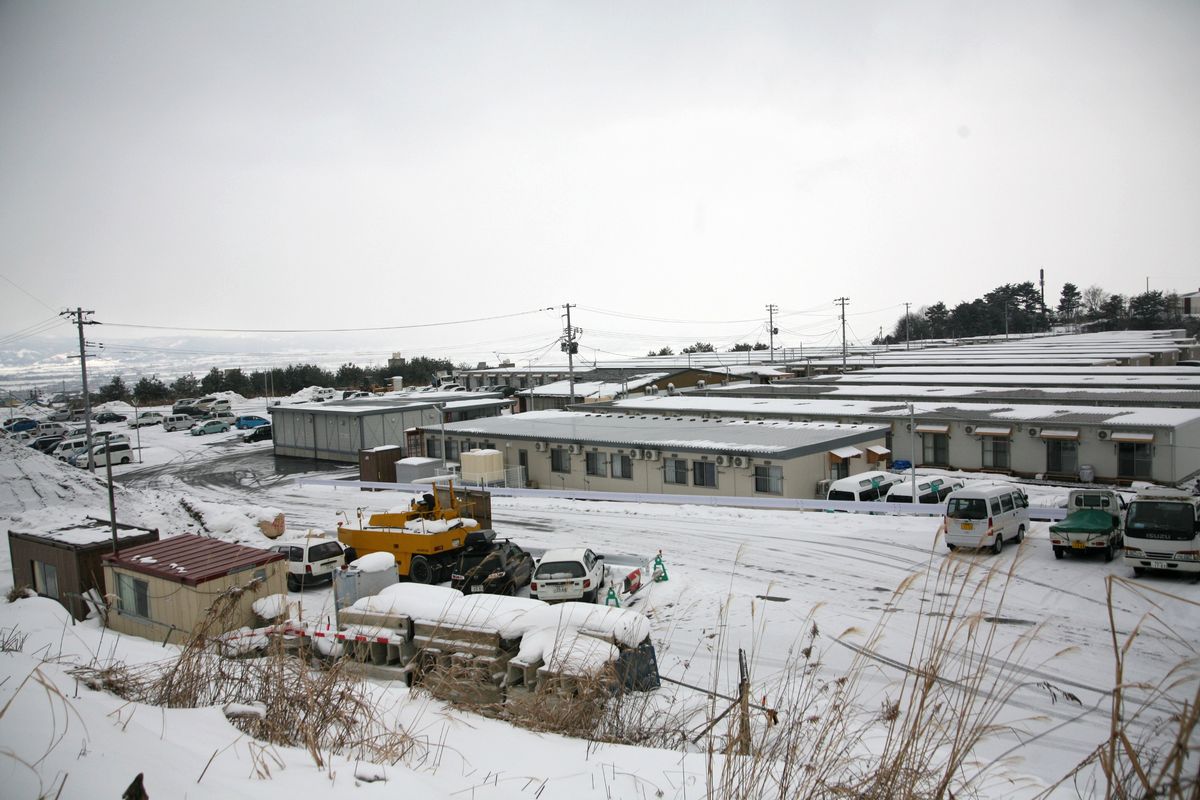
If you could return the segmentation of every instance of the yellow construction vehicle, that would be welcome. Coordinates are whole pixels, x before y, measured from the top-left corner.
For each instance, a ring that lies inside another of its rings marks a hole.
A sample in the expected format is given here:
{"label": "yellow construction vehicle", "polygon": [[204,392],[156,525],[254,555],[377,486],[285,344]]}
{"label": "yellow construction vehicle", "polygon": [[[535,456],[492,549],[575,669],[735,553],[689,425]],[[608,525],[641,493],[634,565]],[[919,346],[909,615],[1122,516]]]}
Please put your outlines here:
{"label": "yellow construction vehicle", "polygon": [[490,524],[490,496],[486,492],[455,490],[452,484],[447,487],[435,487],[433,491],[411,501],[407,511],[371,514],[364,526],[361,508],[358,515],[358,529],[338,523],[338,540],[354,550],[356,558],[375,552],[389,552],[395,557],[399,575],[417,583],[440,583],[449,579],[452,566],[463,548],[491,548],[494,532],[484,528],[483,520]]}

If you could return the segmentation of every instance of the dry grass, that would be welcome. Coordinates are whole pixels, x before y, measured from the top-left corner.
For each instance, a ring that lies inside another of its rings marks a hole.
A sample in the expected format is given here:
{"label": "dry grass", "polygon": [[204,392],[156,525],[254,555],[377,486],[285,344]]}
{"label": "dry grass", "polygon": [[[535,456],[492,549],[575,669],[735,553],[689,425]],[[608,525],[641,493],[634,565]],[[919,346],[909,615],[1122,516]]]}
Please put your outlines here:
{"label": "dry grass", "polygon": [[[301,747],[309,751],[317,765],[324,766],[329,752],[378,763],[396,763],[410,757],[419,744],[405,733],[386,723],[369,694],[357,664],[344,659],[323,663],[320,669],[310,666],[308,657],[285,651],[282,640],[274,639],[266,652],[250,659],[225,657],[218,634],[227,628],[223,621],[237,608],[240,588],[220,594],[203,623],[196,629],[177,659],[163,666],[131,667],[122,663],[78,668],[72,672],[90,688],[108,691],[126,699],[164,707],[185,708],[232,705],[236,710],[226,709],[230,723],[256,739],[273,744]],[[250,714],[245,707],[257,709]]]}

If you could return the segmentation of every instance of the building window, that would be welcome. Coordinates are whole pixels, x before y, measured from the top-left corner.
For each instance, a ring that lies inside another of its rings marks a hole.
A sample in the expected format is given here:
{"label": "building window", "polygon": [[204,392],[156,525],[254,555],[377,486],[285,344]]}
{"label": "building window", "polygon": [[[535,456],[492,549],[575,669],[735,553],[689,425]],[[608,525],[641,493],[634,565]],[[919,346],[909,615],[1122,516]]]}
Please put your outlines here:
{"label": "building window", "polygon": [[607,463],[605,454],[598,452],[589,452],[585,454],[585,468],[587,476],[607,477]]}
{"label": "building window", "polygon": [[755,491],[759,493],[778,494],[783,494],[783,475],[781,466],[754,466]]}
{"label": "building window", "polygon": [[982,440],[982,468],[987,469],[993,469],[1008,470],[1010,465],[1010,442],[1007,438],[984,436]]}
{"label": "building window", "polygon": [[119,610],[123,613],[148,618],[150,617],[149,606],[148,585],[146,581],[138,579],[123,573],[117,573],[117,582]]}
{"label": "building window", "polygon": [[627,455],[615,455],[611,457],[612,473],[611,477],[619,479],[632,479],[632,459]]}
{"label": "building window", "polygon": [[686,460],[680,459],[668,458],[664,460],[664,483],[671,484],[686,485],[688,482],[688,470]]}
{"label": "building window", "polygon": [[1118,446],[1118,476],[1124,478],[1150,479],[1152,474],[1152,451],[1150,443],[1140,443],[1120,442]]}
{"label": "building window", "polygon": [[441,458],[441,445],[439,437],[429,437],[426,441],[426,453],[427,457],[436,458]]}
{"label": "building window", "polygon": [[459,455],[459,442],[452,439],[447,439],[445,443],[445,460],[457,460]]}
{"label": "building window", "polygon": [[38,594],[56,599],[60,597],[57,573],[57,569],[55,565],[39,561],[33,561],[35,586],[35,590]]}
{"label": "building window", "polygon": [[837,480],[849,477],[850,459],[843,459],[831,464],[831,480]]}
{"label": "building window", "polygon": [[570,473],[571,469],[570,454],[566,449],[560,447],[551,450],[551,472]]}
{"label": "building window", "polygon": [[707,487],[717,487],[717,476],[715,463],[703,461],[692,461],[693,484],[696,486]]}
{"label": "building window", "polygon": [[1078,472],[1078,445],[1077,441],[1061,440],[1047,440],[1047,472],[1056,474],[1073,475]]}
{"label": "building window", "polygon": [[948,434],[932,433],[922,433],[923,456],[922,463],[930,465],[937,465],[948,466],[949,438]]}

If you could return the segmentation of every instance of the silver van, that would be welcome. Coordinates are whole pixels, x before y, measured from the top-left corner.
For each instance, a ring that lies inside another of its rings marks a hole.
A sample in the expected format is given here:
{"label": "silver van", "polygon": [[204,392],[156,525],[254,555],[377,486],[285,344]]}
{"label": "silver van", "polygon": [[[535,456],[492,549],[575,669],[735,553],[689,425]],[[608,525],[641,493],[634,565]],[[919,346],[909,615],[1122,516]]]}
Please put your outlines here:
{"label": "silver van", "polygon": [[171,414],[164,417],[162,423],[164,430],[169,431],[188,430],[196,420],[185,414]]}
{"label": "silver van", "polygon": [[944,534],[947,547],[952,551],[958,548],[987,548],[998,555],[1006,541],[1021,542],[1029,526],[1028,499],[1021,489],[1007,483],[973,483],[950,494],[947,500],[944,523]]}
{"label": "silver van", "polygon": [[[93,446],[90,453],[91,463],[95,466],[104,466],[108,464],[126,464],[133,461],[133,451],[131,445],[127,442],[115,442],[117,443],[98,444]],[[77,466],[88,467],[88,455],[86,451],[76,456],[73,463]]]}

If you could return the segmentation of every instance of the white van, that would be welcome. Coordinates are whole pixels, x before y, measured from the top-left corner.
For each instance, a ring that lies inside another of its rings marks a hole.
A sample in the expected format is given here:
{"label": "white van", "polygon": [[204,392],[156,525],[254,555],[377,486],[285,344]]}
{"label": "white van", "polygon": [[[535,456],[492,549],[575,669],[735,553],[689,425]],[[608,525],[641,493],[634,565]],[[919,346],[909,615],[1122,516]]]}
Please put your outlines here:
{"label": "white van", "polygon": [[75,456],[85,453],[88,449],[88,440],[86,435],[64,439],[60,442],[51,453],[52,456],[63,461],[71,462]]}
{"label": "white van", "polygon": [[[92,464],[96,466],[104,466],[108,464],[127,464],[133,460],[133,451],[131,446],[127,441],[118,443],[98,444],[92,447],[90,455]],[[88,456],[86,452],[76,456],[73,463],[81,467],[88,467]]]}
{"label": "white van", "polygon": [[1022,490],[1008,483],[973,483],[951,493],[947,501],[944,523],[945,541],[949,551],[958,548],[990,548],[993,553],[1000,553],[1005,541],[1021,542],[1029,526],[1028,500]]}
{"label": "white van", "polygon": [[196,420],[185,414],[172,414],[164,417],[162,423],[163,427],[167,431],[188,430]]}
{"label": "white van", "polygon": [[[958,478],[950,478],[943,476],[917,476],[917,492],[919,504],[941,504],[952,492],[965,486],[965,481]],[[910,476],[890,488],[886,498],[886,502],[905,503],[912,503],[912,481]]]}
{"label": "white van", "polygon": [[870,471],[837,480],[831,484],[826,499],[832,501],[850,501],[865,502],[880,501],[884,499],[892,486],[903,480],[903,476],[881,471]]}

